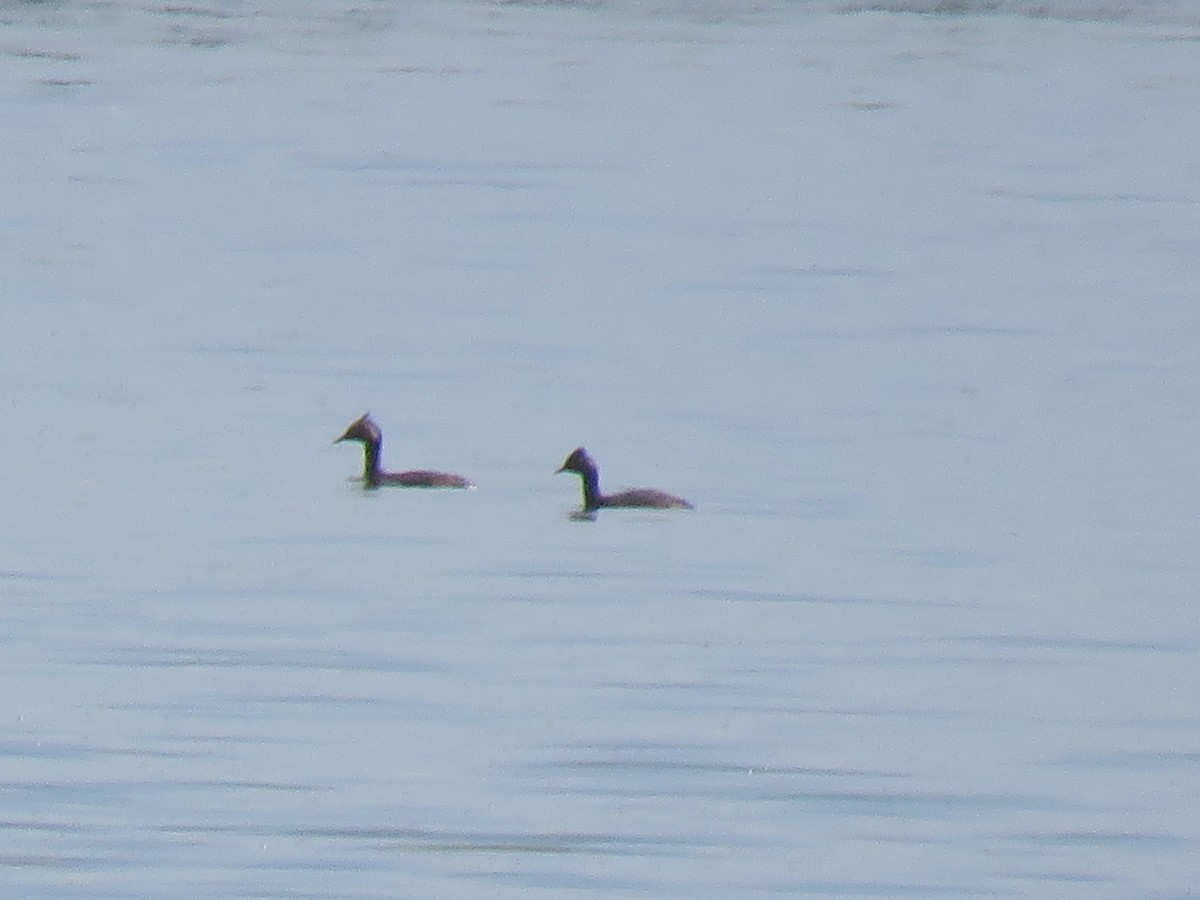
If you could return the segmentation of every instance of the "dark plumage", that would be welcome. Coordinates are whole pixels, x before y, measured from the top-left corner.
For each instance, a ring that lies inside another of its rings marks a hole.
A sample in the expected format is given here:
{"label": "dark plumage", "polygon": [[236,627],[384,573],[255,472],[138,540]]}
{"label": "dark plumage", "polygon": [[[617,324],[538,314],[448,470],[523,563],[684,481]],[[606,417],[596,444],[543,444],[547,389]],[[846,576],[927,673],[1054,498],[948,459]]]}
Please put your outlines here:
{"label": "dark plumage", "polygon": [[648,488],[636,488],[609,495],[603,494],[599,488],[599,472],[597,466],[583,447],[578,447],[568,457],[557,472],[574,472],[581,476],[585,513],[604,507],[645,508],[674,508],[693,509],[692,504],[685,499],[660,490]]}
{"label": "dark plumage", "polygon": [[460,475],[430,470],[414,470],[396,473],[383,471],[380,464],[382,441],[382,431],[367,413],[349,425],[346,431],[334,442],[357,441],[364,445],[364,464],[363,485],[368,488],[389,486],[436,488],[473,488],[473,483]]}

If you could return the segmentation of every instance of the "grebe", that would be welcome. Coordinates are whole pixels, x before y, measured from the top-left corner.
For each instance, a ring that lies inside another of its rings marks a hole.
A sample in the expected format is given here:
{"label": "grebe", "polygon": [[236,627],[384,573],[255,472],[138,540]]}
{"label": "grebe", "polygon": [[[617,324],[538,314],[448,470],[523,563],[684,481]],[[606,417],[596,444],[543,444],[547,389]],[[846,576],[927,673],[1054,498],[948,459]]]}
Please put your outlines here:
{"label": "grebe", "polygon": [[599,472],[597,466],[583,447],[577,447],[556,472],[573,472],[581,475],[584,503],[583,512],[590,513],[602,507],[647,508],[672,508],[693,509],[692,504],[683,498],[656,489],[644,488],[631,489],[610,495],[602,494],[599,488]]}
{"label": "grebe", "polygon": [[363,485],[368,488],[376,488],[381,486],[467,488],[475,486],[468,479],[456,474],[427,470],[415,470],[395,473],[382,470],[380,464],[382,440],[382,431],[367,413],[348,426],[347,430],[334,442],[353,441],[362,442],[364,449],[364,462]]}

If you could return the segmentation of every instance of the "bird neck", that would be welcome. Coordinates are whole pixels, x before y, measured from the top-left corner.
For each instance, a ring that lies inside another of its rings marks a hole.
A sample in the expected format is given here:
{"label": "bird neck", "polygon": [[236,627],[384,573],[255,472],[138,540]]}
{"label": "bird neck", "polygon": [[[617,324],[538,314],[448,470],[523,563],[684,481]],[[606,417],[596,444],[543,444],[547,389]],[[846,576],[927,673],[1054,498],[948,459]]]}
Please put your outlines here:
{"label": "bird neck", "polygon": [[599,489],[599,475],[596,469],[590,467],[578,473],[581,478],[584,501],[584,509],[588,511],[597,509],[602,505],[603,497]]}
{"label": "bird neck", "polygon": [[363,483],[369,487],[376,487],[380,482],[381,468],[380,464],[381,452],[381,441],[364,441],[364,468]]}

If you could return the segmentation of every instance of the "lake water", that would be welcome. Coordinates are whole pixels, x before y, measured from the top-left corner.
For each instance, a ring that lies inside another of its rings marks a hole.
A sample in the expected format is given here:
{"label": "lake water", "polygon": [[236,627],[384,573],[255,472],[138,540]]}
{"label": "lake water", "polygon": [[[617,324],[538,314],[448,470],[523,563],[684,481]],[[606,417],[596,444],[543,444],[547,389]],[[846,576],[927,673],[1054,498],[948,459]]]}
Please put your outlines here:
{"label": "lake water", "polygon": [[[1200,13],[1189,3],[809,3],[666,0],[657,3],[131,2],[0,3],[0,408],[0,684],[0,895],[27,898],[730,898],[741,897],[1184,898],[1200,881],[1200,520],[1200,297]],[[385,428],[385,464],[463,471],[480,485],[470,492],[361,491],[359,448],[330,441],[367,408]],[[578,522],[579,481],[552,472],[578,443],[598,458],[606,486],[656,485],[692,499],[694,513],[608,511]]]}

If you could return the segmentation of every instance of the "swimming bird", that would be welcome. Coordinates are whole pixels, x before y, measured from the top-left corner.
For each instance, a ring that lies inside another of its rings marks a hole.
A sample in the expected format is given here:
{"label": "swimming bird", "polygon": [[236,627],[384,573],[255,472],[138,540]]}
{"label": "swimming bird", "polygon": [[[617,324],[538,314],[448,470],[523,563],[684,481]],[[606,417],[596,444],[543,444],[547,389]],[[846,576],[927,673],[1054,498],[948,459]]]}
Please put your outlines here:
{"label": "swimming bird", "polygon": [[584,447],[577,447],[567,458],[557,472],[574,472],[581,476],[585,513],[590,513],[602,507],[645,508],[674,508],[693,509],[692,504],[683,498],[660,490],[649,488],[636,488],[609,495],[603,494],[599,487],[599,469]]}
{"label": "swimming bird", "polygon": [[414,470],[394,473],[382,470],[380,464],[382,441],[382,430],[366,413],[347,427],[346,431],[333,442],[356,441],[363,443],[364,453],[364,471],[362,479],[364,487],[376,488],[381,486],[463,488],[473,487],[472,482],[460,475],[430,470]]}

